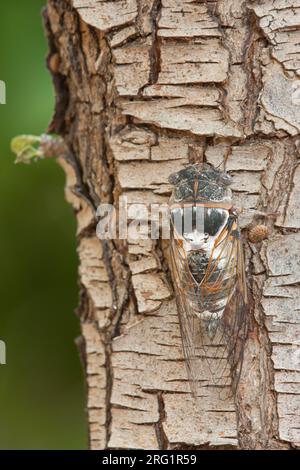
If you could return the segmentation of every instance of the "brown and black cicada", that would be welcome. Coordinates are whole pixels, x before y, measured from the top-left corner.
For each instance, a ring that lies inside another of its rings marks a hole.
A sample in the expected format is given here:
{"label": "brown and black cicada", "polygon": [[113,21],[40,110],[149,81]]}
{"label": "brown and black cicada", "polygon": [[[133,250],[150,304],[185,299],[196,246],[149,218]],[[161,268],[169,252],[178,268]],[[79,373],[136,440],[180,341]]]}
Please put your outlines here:
{"label": "brown and black cicada", "polygon": [[242,366],[243,350],[247,334],[247,293],[243,253],[237,214],[233,207],[230,176],[207,164],[194,164],[170,176],[169,181],[175,186],[170,201],[171,223],[171,268],[179,316],[183,349],[190,383],[193,395],[199,397],[203,385],[210,384],[220,388],[221,396],[226,389],[235,392]]}

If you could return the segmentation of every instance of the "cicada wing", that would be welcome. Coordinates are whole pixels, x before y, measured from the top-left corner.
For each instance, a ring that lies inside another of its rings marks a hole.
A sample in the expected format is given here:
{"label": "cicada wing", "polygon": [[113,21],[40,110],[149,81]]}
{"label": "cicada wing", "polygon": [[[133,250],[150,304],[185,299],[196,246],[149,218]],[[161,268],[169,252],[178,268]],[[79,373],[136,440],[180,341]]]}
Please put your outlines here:
{"label": "cicada wing", "polygon": [[[187,261],[175,240],[171,240],[171,257],[172,273],[178,310],[183,349],[189,381],[194,397],[199,398],[203,393],[202,386],[211,384],[219,388],[220,395],[226,398],[236,389],[241,371],[244,345],[246,340],[248,323],[247,318],[247,291],[242,247],[237,225],[229,223],[225,228],[220,238],[215,241],[203,280],[199,285],[191,274]],[[218,310],[214,308],[218,302],[223,306]]]}
{"label": "cicada wing", "polygon": [[[210,257],[207,270],[201,286],[203,295],[218,296],[220,292],[226,293],[227,300],[222,314],[216,320],[216,313],[210,313],[205,321],[205,330],[214,330],[214,335],[208,339],[205,353],[208,358],[208,363],[214,383],[223,387],[230,384],[232,392],[235,393],[241,372],[244,347],[247,336],[248,328],[247,288],[242,245],[236,219],[229,222],[220,239],[216,241]],[[212,345],[216,348],[214,355],[207,354]],[[227,360],[224,368],[224,356]]]}
{"label": "cicada wing", "polygon": [[197,317],[193,308],[193,295],[195,295],[195,289],[197,289],[197,285],[191,275],[189,270],[187,261],[183,256],[174,238],[171,242],[171,264],[175,295],[176,299],[184,358],[190,386],[193,396],[196,397],[199,395],[199,385],[204,380],[199,361],[199,348],[202,344],[200,322],[199,318]]}
{"label": "cicada wing", "polygon": [[244,260],[244,256],[241,239],[239,237],[236,241],[237,247],[236,272],[235,275],[236,279],[234,291],[227,304],[224,314],[224,331],[227,344],[228,353],[227,354],[229,364],[231,369],[232,385],[232,390],[235,394],[238,385],[242,369],[244,353],[244,349],[248,334],[249,326],[249,316],[247,287]]}

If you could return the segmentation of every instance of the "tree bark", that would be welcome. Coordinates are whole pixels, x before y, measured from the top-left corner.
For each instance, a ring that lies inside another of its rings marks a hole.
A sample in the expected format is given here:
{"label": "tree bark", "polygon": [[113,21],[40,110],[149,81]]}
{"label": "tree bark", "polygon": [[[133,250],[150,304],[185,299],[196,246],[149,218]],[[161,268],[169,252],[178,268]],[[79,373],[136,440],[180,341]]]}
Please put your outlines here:
{"label": "tree bark", "polygon": [[[289,449],[300,445],[300,364],[299,337],[300,259],[299,156],[300,0],[262,0],[243,2],[239,0],[198,1],[190,0],[48,0],[45,18],[50,50],[48,64],[53,76],[56,94],[56,111],[49,130],[62,134],[70,151],[69,158],[60,161],[67,174],[66,197],[76,211],[81,295],[79,314],[82,331],[82,347],[86,370],[87,404],[91,448],[197,449],[226,448],[261,449]],[[102,201],[117,204],[120,195],[127,196],[129,204],[167,202],[170,195],[169,174],[194,161],[206,161],[216,165],[225,162],[227,171],[232,175],[235,205],[245,209],[241,216],[251,303],[251,327],[246,346],[243,370],[238,391],[234,399],[220,400],[213,385],[207,382],[203,388],[202,410],[196,412],[189,391],[182,354],[177,314],[169,272],[167,242],[160,240],[99,240],[96,235],[96,208]],[[269,228],[269,239],[254,245],[247,238],[248,228],[259,222]],[[249,208],[279,215],[275,218],[255,219]]]}

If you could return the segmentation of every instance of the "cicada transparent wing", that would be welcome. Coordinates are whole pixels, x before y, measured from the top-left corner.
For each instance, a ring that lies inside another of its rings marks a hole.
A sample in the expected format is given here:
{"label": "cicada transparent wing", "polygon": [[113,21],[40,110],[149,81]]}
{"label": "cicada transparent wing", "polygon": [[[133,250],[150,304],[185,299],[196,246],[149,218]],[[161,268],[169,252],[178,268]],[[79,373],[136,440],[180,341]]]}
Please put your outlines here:
{"label": "cicada transparent wing", "polygon": [[[243,356],[243,350],[247,333],[247,291],[242,247],[236,217],[230,216],[225,226],[215,241],[201,282],[197,281],[191,270],[185,252],[181,249],[180,241],[173,236],[171,243],[171,249],[172,271],[179,316],[183,349],[192,392],[195,397],[201,397],[201,389],[203,385],[210,384],[220,388],[221,395],[225,396],[229,390],[235,391],[239,378]],[[215,305],[221,305],[219,312]]]}

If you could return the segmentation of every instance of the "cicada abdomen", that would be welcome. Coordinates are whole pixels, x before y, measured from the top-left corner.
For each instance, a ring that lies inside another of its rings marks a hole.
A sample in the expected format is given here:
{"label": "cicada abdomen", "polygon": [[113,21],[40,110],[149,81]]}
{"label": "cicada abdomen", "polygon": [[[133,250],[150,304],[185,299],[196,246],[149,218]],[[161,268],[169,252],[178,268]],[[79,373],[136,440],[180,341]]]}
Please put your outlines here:
{"label": "cicada abdomen", "polygon": [[244,344],[247,332],[247,292],[242,248],[237,215],[233,207],[230,187],[231,179],[227,174],[221,172],[207,164],[194,164],[170,176],[170,182],[175,186],[170,201],[171,225],[171,267],[179,315],[183,348],[189,377],[193,394],[197,396],[203,384],[213,384],[221,389],[230,388],[234,390],[237,385],[241,369]]}

